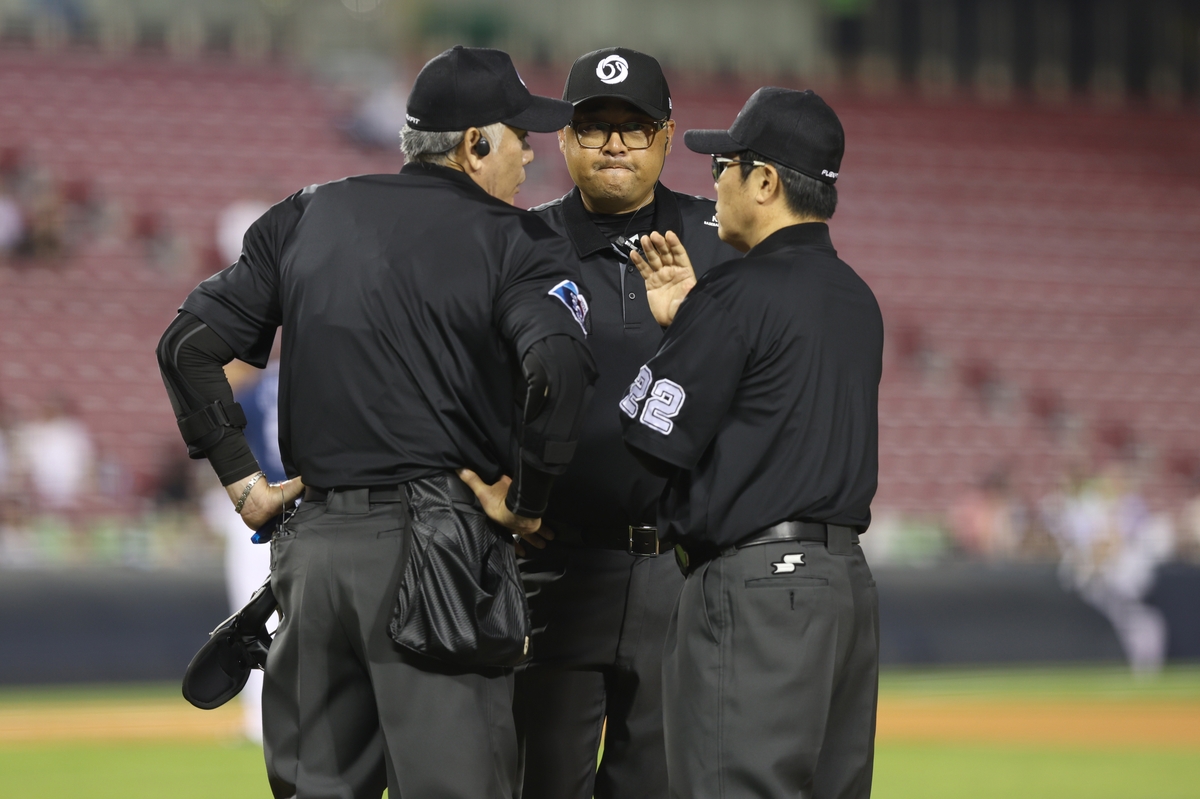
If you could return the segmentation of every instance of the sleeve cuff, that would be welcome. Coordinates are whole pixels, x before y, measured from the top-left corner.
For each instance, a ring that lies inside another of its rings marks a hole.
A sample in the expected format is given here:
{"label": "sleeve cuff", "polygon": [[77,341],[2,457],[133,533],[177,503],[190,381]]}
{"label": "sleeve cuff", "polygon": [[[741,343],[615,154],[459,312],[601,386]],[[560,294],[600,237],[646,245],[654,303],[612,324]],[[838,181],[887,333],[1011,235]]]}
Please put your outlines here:
{"label": "sleeve cuff", "polygon": [[522,464],[519,479],[512,482],[504,503],[510,512],[526,518],[539,518],[545,513],[554,479],[554,475],[533,468],[527,462]]}

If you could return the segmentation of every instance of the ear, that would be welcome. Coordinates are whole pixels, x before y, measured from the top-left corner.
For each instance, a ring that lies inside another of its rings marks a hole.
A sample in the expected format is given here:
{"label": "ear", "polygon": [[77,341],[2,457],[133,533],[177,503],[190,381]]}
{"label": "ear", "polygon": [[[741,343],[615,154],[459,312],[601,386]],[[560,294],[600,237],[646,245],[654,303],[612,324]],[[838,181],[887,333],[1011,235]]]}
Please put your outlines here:
{"label": "ear", "polygon": [[672,119],[667,121],[667,124],[664,130],[666,141],[664,155],[669,155],[671,151],[672,143],[675,133],[675,129],[676,125],[675,121]]}
{"label": "ear", "polygon": [[558,142],[560,153],[565,155],[566,145],[566,133],[568,128],[564,127],[557,132]]}
{"label": "ear", "polygon": [[485,161],[475,152],[474,148],[483,137],[482,131],[478,128],[472,127],[465,132],[463,140],[458,147],[460,163],[470,172],[478,172],[483,168]]}
{"label": "ear", "polygon": [[782,185],[777,170],[769,164],[759,169],[761,176],[756,187],[755,199],[761,206],[773,201],[782,190]]}

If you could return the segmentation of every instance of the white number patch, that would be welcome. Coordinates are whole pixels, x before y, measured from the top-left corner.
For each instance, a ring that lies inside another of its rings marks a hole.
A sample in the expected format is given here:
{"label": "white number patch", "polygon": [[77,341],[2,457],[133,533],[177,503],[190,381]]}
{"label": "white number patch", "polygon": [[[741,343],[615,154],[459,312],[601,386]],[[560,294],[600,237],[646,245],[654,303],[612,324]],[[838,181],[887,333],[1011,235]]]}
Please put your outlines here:
{"label": "white number patch", "polygon": [[620,409],[631,419],[636,418],[641,401],[645,399],[649,391],[652,379],[651,371],[643,365],[625,397],[619,403]]}
{"label": "white number patch", "polygon": [[682,387],[670,380],[663,378],[655,383],[649,400],[646,404],[640,418],[641,423],[665,435],[671,433],[674,424],[672,420],[680,411],[686,397],[686,393]]}

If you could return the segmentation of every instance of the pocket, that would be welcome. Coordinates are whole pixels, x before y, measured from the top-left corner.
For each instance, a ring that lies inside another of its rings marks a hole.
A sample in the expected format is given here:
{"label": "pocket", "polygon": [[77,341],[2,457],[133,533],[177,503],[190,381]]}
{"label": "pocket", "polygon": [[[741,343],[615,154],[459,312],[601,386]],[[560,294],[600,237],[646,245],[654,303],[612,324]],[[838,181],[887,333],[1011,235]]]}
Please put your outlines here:
{"label": "pocket", "polygon": [[[709,575],[714,572],[718,561],[714,559],[703,565],[699,574],[700,586],[700,602],[705,624],[711,639],[715,643],[719,643],[720,639],[717,628],[713,621],[716,609],[710,610],[710,602],[719,603],[724,601],[723,591],[718,590],[710,590],[709,581]],[[718,583],[721,582],[719,575],[714,574],[712,579]]]}
{"label": "pocket", "polygon": [[815,588],[828,586],[828,579],[819,577],[806,577],[790,576],[788,577],[766,577],[746,579],[744,583],[747,589],[773,588]]}
{"label": "pocket", "polygon": [[463,667],[516,665],[527,653],[530,630],[529,613],[512,546],[482,513],[445,502],[439,510],[431,502],[412,522],[409,553],[398,591],[396,610],[389,628],[392,639],[401,646],[422,655]]}

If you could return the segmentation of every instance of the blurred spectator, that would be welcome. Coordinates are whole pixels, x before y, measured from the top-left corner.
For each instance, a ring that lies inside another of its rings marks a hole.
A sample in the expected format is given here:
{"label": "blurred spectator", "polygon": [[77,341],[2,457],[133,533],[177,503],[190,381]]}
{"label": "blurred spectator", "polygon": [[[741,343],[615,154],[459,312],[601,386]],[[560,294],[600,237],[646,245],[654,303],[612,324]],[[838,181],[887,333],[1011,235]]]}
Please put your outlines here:
{"label": "blurred spectator", "polygon": [[1166,625],[1160,611],[1143,601],[1153,585],[1155,569],[1172,555],[1172,529],[1167,517],[1151,515],[1142,497],[1134,490],[1124,468],[1116,463],[1109,465],[1099,477],[1089,479],[1076,472],[1066,491],[1046,500],[1047,522],[1062,550],[1061,575],[1087,601],[1109,618],[1133,670],[1141,674],[1160,671],[1166,656]]}
{"label": "blurred spectator", "polygon": [[216,245],[223,269],[240,259],[244,235],[254,221],[269,209],[275,197],[264,185],[243,198],[234,201],[224,208],[218,217],[216,233]]}
{"label": "blurred spectator", "polygon": [[23,258],[43,263],[53,263],[65,254],[66,230],[66,214],[63,202],[48,176],[41,176],[34,183],[25,200],[25,225],[24,238],[17,248],[17,254]]}
{"label": "blurred spectator", "polygon": [[19,206],[15,198],[0,188],[0,259],[13,254],[25,237],[25,222]]}
{"label": "blurred spectator", "polygon": [[[276,483],[286,479],[278,444],[278,400],[279,362],[273,359],[262,372],[236,359],[225,370],[237,400],[247,417],[246,438],[269,482]],[[204,516],[209,525],[226,539],[225,556],[226,583],[231,612],[239,610],[270,575],[270,546],[251,543],[251,533],[239,514],[235,512],[224,487],[216,485],[204,497]],[[263,673],[255,669],[239,697],[243,710],[243,733],[250,740],[262,743],[262,721],[261,698]]]}
{"label": "blurred spectator", "polygon": [[17,149],[11,147],[0,150],[0,257],[11,256],[19,260],[22,265],[54,265],[89,237],[107,230],[110,212],[90,180],[76,176],[60,185],[49,171],[41,168]]}
{"label": "blurred spectator", "polygon": [[16,491],[15,478],[15,455],[13,443],[14,432],[12,426],[8,405],[4,400],[0,398],[0,504],[5,501]]}
{"label": "blurred spectator", "polygon": [[92,237],[107,232],[111,226],[112,209],[104,200],[94,183],[87,178],[74,177],[61,184],[60,191],[64,206],[65,224],[65,236],[68,250]]}
{"label": "blurred spectator", "polygon": [[88,491],[93,472],[94,450],[91,436],[82,420],[77,417],[69,400],[61,394],[54,394],[46,401],[37,420],[21,425],[17,432],[18,450],[38,509],[54,512],[69,512],[75,509],[81,497]]}
{"label": "blurred spectator", "polygon": [[21,149],[11,145],[0,148],[0,189],[15,195],[20,193],[26,180],[32,171],[28,160]]}
{"label": "blurred spectator", "polygon": [[392,83],[375,90],[368,95],[355,112],[342,126],[345,133],[351,140],[363,146],[397,150],[399,146],[399,133],[406,123],[405,115],[407,95],[398,83]]}
{"label": "blurred spectator", "polygon": [[997,469],[985,477],[978,486],[970,489],[951,509],[949,516],[951,531],[956,544],[966,554],[998,559],[1012,558],[1018,553],[1027,525],[1027,515],[1022,504],[1013,497],[1009,485],[1007,469]]}
{"label": "blurred spectator", "polygon": [[1191,560],[1200,562],[1200,476],[1193,477],[1192,488],[1192,496],[1181,509],[1177,534],[1177,545],[1180,555]]}

